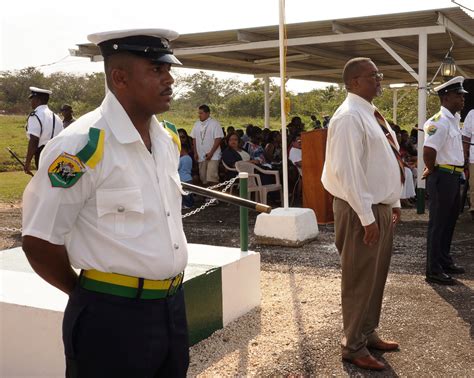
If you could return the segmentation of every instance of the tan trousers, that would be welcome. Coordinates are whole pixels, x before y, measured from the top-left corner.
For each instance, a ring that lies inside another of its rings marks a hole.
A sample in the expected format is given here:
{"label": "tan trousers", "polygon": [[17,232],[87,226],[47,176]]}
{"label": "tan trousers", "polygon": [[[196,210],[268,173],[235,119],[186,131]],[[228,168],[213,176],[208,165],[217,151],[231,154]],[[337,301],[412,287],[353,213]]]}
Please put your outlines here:
{"label": "tan trousers", "polygon": [[342,358],[359,358],[369,354],[367,346],[380,340],[376,332],[379,322],[385,284],[389,268],[392,250],[393,238],[392,211],[390,205],[373,205],[372,209],[380,232],[379,242],[375,245],[370,247],[363,243],[364,229],[357,215],[347,202],[335,197],[333,205],[335,224],[335,244],[340,254],[342,271],[341,293],[344,336],[342,342]]}
{"label": "tan trousers", "polygon": [[219,182],[219,177],[218,173],[219,167],[219,160],[206,160],[199,163],[199,170],[200,180],[203,185],[207,185],[207,184],[211,183],[215,184]]}

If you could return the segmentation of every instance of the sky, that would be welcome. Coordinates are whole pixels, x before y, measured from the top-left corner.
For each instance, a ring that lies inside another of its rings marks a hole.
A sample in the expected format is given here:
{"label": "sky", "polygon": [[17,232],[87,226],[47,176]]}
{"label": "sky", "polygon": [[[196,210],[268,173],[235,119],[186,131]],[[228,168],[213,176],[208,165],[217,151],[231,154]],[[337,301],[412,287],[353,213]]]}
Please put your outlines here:
{"label": "sky", "polygon": [[[68,56],[68,49],[75,48],[75,44],[87,42],[87,34],[110,30],[137,28],[166,28],[176,30],[181,34],[252,27],[278,24],[278,0],[240,0],[236,1],[224,0],[127,0],[104,1],[96,0],[46,0],[42,2],[22,0],[6,0],[2,2],[0,18],[0,71],[20,69],[31,66],[37,67],[47,74],[59,71],[82,73],[103,71],[102,62],[92,63],[88,59]],[[443,8],[456,5],[449,0],[399,0],[395,1],[353,0],[346,1],[334,0],[329,1],[313,0],[286,0],[286,22],[291,23],[413,11],[425,9]],[[303,92],[320,87],[324,84],[292,79],[288,83],[287,88],[295,92]],[[249,75],[224,74],[208,71],[221,78],[236,78],[250,82],[254,78]],[[474,0],[456,0],[462,4],[474,10]],[[186,69],[178,69],[178,73],[192,73],[197,71]]]}

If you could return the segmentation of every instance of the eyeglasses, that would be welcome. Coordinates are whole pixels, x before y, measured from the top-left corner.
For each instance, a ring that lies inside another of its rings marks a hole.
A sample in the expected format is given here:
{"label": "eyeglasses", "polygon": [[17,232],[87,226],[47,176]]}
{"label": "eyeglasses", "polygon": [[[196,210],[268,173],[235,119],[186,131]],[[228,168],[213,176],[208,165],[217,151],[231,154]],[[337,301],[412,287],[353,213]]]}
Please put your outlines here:
{"label": "eyeglasses", "polygon": [[378,72],[374,72],[368,75],[364,75],[358,76],[355,78],[360,77],[368,77],[373,78],[377,80],[383,80],[384,76],[383,73]]}

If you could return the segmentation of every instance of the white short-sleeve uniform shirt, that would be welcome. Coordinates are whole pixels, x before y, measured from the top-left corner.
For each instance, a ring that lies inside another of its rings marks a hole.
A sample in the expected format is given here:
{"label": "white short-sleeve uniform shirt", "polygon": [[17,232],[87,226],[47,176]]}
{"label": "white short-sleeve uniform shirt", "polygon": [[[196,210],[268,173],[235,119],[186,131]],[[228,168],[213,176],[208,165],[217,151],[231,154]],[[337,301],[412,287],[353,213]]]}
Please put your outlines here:
{"label": "white short-sleeve uniform shirt", "polygon": [[[178,172],[179,152],[170,135],[154,117],[151,122],[150,133],[152,144],[152,154],[148,151],[125,111],[113,94],[109,92],[100,107],[77,120],[73,127],[66,129],[46,146],[41,156],[40,168],[25,190],[23,198],[23,234],[40,238],[54,244],[65,245],[72,266],[81,269],[94,269],[104,272],[111,272],[149,279],[164,279],[172,277],[183,271],[187,262],[187,244],[182,225],[181,212],[181,187]],[[48,174],[56,158],[64,152],[75,155],[87,144],[90,127],[104,130],[105,134],[103,157],[93,169],[86,166],[83,175],[70,188],[52,187]]]}
{"label": "white short-sleeve uniform shirt", "polygon": [[[470,139],[470,143],[474,143],[474,110],[471,110],[467,115],[464,121],[464,123],[462,131],[462,135]],[[470,146],[469,156],[469,160],[470,164],[474,164],[474,145]]]}
{"label": "white short-sleeve uniform shirt", "polygon": [[424,127],[425,137],[424,146],[433,148],[437,152],[436,157],[436,165],[447,165],[464,166],[464,161],[461,130],[459,129],[460,118],[459,114],[453,115],[449,110],[442,106],[440,112],[439,112],[425,122]]}
{"label": "white short-sleeve uniform shirt", "polygon": [[27,120],[26,131],[28,139],[33,135],[39,138],[39,142],[38,147],[45,145],[51,139],[59,134],[63,129],[63,123],[61,119],[49,109],[47,105],[40,105],[30,114]]}

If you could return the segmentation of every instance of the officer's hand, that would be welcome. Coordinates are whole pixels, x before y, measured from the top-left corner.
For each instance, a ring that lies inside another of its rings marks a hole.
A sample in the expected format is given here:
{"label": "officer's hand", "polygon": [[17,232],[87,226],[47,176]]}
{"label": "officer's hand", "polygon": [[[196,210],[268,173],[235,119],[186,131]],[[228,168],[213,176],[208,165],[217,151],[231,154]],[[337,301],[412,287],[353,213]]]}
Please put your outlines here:
{"label": "officer's hand", "polygon": [[373,222],[372,224],[365,226],[364,225],[365,233],[363,240],[364,244],[371,246],[375,245],[378,241],[379,237],[379,230],[378,226],[376,222]]}
{"label": "officer's hand", "polygon": [[32,176],[33,176],[33,174],[30,169],[30,167],[31,163],[29,162],[25,162],[24,168],[24,172],[29,175]]}
{"label": "officer's hand", "polygon": [[401,219],[401,209],[399,208],[392,208],[392,221],[395,227],[398,224]]}
{"label": "officer's hand", "polygon": [[212,155],[210,153],[206,153],[205,158],[206,160],[210,160],[212,157]]}
{"label": "officer's hand", "polygon": [[432,170],[431,170],[426,167],[425,166],[422,176],[422,180],[427,178],[432,172]]}

